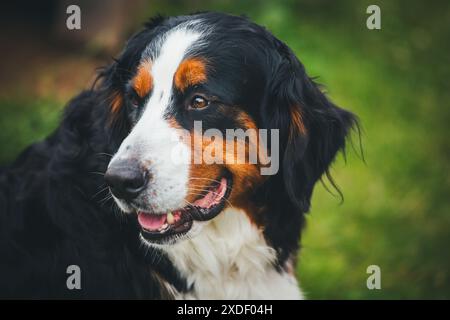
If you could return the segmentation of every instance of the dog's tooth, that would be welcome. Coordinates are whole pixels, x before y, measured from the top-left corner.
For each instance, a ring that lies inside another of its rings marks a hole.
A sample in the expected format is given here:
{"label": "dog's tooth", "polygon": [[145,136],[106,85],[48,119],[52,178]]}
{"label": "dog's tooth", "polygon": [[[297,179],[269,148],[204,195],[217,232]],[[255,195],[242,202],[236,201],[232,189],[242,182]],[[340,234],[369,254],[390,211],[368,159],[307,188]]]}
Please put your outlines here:
{"label": "dog's tooth", "polygon": [[168,212],[167,215],[167,221],[169,224],[173,224],[175,221],[174,217],[172,213],[173,212]]}
{"label": "dog's tooth", "polygon": [[158,230],[158,231],[163,232],[161,231],[165,231],[165,230],[168,226],[168,224],[166,223],[162,225]]}

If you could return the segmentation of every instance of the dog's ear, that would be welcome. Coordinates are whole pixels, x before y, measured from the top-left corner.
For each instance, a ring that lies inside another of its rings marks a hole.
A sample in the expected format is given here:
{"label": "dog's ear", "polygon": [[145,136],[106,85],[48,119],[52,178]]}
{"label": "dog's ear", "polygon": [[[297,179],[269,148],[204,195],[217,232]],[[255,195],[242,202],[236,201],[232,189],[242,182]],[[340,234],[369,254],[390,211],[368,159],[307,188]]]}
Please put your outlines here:
{"label": "dog's ear", "polygon": [[328,174],[328,170],[338,151],[344,149],[346,138],[351,128],[357,125],[357,118],[351,113],[338,107],[328,100],[317,84],[312,79],[308,77],[303,66],[290,49],[280,41],[276,41],[277,53],[272,70],[274,70],[269,82],[262,114],[266,116],[263,120],[268,128],[279,129],[280,143],[280,170],[278,180],[289,199],[296,208],[306,213],[309,209],[310,200],[315,183],[324,173]]}

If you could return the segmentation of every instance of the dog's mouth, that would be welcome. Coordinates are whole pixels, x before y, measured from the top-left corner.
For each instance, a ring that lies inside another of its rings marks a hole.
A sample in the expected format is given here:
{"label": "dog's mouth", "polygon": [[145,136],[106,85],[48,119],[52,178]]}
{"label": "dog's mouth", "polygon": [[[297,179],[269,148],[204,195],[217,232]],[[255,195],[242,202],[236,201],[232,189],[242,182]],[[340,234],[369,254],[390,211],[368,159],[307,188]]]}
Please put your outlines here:
{"label": "dog's mouth", "polygon": [[184,207],[164,213],[155,213],[138,210],[137,215],[138,222],[141,228],[141,234],[144,239],[150,242],[160,244],[170,243],[186,234],[191,230],[194,221],[207,221],[212,219],[218,215],[224,208],[231,192],[231,186],[232,182],[231,178],[222,177],[221,179],[216,180],[201,194],[199,198],[192,203]]}

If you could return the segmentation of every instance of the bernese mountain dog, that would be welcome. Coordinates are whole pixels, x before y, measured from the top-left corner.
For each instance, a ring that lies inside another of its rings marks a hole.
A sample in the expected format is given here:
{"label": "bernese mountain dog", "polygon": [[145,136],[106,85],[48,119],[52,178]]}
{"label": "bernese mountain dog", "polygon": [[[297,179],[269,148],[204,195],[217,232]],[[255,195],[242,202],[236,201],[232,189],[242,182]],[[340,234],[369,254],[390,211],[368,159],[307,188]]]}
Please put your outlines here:
{"label": "bernese mountain dog", "polygon": [[[304,67],[288,47],[264,28],[243,17],[208,12],[176,17],[156,17],[129,40],[120,56],[100,72],[98,79],[92,88],[81,93],[67,105],[60,126],[46,139],[30,146],[10,166],[0,169],[0,297],[21,298],[266,299],[301,299],[302,295],[294,273],[300,235],[315,184],[328,170],[337,153],[344,148],[347,136],[358,123],[354,115],[332,103],[305,71]],[[249,157],[253,146],[257,146],[256,161],[235,161],[239,154],[235,148],[228,149],[228,130],[265,130],[274,140],[252,135],[230,139]],[[68,288],[69,267],[76,265],[80,271],[81,284],[79,288]],[[268,159],[276,160],[278,155],[278,167],[264,175]],[[210,152],[215,162],[201,157],[195,161],[197,154]],[[206,134],[212,130],[214,138]]]}

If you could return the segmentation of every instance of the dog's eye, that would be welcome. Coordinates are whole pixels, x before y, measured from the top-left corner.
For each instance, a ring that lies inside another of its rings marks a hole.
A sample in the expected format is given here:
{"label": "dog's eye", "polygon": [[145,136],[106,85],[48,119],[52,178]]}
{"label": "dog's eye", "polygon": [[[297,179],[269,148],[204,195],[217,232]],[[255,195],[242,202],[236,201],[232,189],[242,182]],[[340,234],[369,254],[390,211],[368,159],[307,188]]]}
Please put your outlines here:
{"label": "dog's eye", "polygon": [[131,96],[129,102],[130,100],[130,103],[131,107],[136,109],[139,108],[140,104],[140,100],[139,98],[135,96]]}
{"label": "dog's eye", "polygon": [[207,107],[209,105],[209,101],[205,98],[204,97],[199,95],[195,95],[192,99],[189,106],[190,109],[203,109]]}

